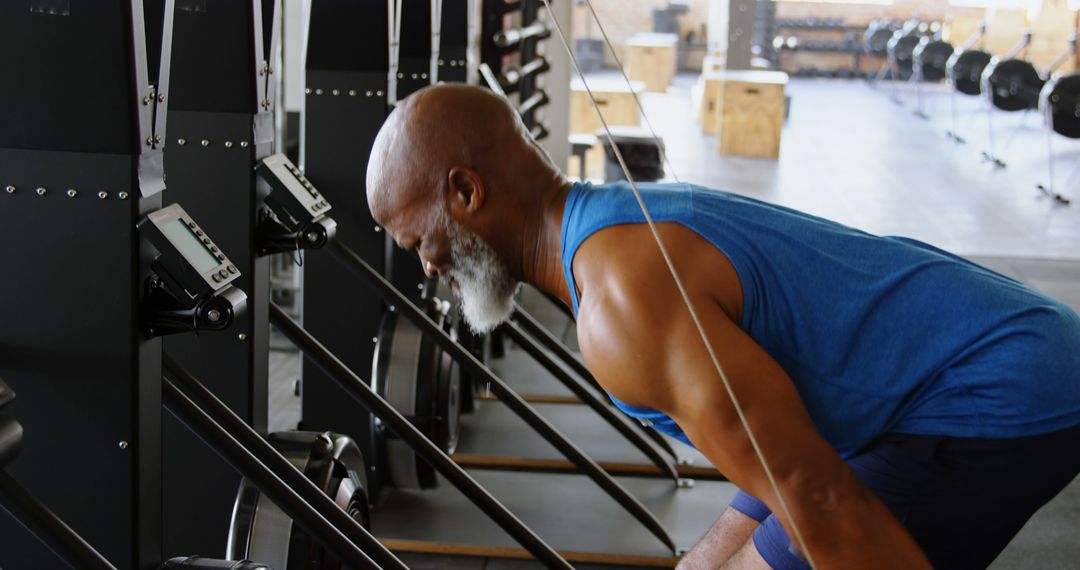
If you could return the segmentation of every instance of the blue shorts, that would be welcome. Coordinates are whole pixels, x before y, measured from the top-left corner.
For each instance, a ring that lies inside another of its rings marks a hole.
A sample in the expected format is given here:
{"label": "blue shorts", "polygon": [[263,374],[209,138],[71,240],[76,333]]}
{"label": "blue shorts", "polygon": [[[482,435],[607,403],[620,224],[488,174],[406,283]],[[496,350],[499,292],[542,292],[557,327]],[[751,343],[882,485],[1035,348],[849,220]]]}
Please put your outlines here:
{"label": "blue shorts", "polygon": [[[1073,480],[1080,471],[1080,425],[1044,435],[1009,439],[977,439],[898,434],[888,434],[877,439],[866,449],[847,461],[864,485],[871,489],[909,531],[935,568],[985,568],[994,560],[1031,516]],[[758,553],[775,569],[809,569],[808,565],[794,546],[777,519],[761,501],[740,490],[730,506],[761,523],[752,535]]]}

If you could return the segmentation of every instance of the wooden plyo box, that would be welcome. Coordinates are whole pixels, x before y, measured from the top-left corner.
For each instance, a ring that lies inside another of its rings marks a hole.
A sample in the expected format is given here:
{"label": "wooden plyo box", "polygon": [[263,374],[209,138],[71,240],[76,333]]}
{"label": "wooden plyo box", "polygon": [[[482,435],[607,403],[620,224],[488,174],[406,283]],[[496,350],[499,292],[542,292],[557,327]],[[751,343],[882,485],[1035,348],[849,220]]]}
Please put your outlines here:
{"label": "wooden plyo box", "polygon": [[[641,95],[645,90],[644,82],[631,80],[629,88],[623,79],[589,80],[589,85],[600,109],[609,126],[640,126],[640,113],[634,98],[634,93]],[[571,87],[570,134],[594,135],[601,129],[602,125],[583,85],[579,80],[573,80]],[[604,170],[604,156],[602,146],[598,142],[594,148],[587,152],[584,171],[578,170],[577,175],[583,178],[602,179]]]}
{"label": "wooden plyo box", "polygon": [[641,33],[631,37],[626,43],[627,71],[630,79],[644,81],[649,92],[665,92],[672,81],[676,72],[678,35],[673,34]]}
{"label": "wooden plyo box", "polygon": [[[612,80],[589,80],[589,86],[605,119],[610,126],[638,126],[640,122],[639,110],[634,99],[634,93],[640,94],[645,91],[645,83],[632,80],[629,88],[623,79]],[[593,135],[602,125],[583,85],[578,79],[571,82],[571,110],[570,133]]]}
{"label": "wooden plyo box", "polygon": [[788,76],[784,72],[751,70],[747,71],[727,71],[712,73],[704,76],[705,90],[703,106],[708,104],[709,92],[715,97],[715,107],[711,110],[705,109],[704,119],[707,131],[709,124],[713,125],[713,134],[718,134],[719,154],[766,158],[778,158],[786,107],[785,92]]}

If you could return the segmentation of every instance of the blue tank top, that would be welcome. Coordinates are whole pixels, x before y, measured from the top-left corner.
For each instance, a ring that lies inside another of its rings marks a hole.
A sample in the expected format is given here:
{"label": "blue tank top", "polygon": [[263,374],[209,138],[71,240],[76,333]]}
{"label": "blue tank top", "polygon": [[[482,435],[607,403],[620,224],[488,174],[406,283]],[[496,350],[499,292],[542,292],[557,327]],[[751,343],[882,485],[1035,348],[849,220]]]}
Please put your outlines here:
{"label": "blue tank top", "polygon": [[[904,238],[876,236],[797,211],[732,194],[686,184],[638,184],[654,221],[679,223],[709,241],[731,261],[741,282],[744,303],[740,327],[788,373],[820,434],[846,459],[877,437],[887,432],[964,437],[1005,438],[1047,433],[1080,424],[1080,318],[1070,308],[1011,279],[923,243]],[[562,225],[562,261],[576,315],[579,306],[571,263],[578,248],[592,234],[612,225],[644,222],[644,217],[627,183],[604,185],[576,184],[568,194]],[[617,403],[624,411],[690,444],[675,422],[660,411]]]}

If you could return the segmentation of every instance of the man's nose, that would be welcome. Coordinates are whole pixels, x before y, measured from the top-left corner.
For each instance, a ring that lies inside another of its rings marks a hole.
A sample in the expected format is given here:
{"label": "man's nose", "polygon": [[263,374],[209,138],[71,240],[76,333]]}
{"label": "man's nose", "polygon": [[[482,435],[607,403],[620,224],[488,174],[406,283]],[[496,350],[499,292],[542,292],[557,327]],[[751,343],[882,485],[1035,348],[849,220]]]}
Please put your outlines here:
{"label": "man's nose", "polygon": [[441,277],[441,273],[439,269],[436,264],[429,260],[423,260],[423,268],[426,275],[429,278]]}

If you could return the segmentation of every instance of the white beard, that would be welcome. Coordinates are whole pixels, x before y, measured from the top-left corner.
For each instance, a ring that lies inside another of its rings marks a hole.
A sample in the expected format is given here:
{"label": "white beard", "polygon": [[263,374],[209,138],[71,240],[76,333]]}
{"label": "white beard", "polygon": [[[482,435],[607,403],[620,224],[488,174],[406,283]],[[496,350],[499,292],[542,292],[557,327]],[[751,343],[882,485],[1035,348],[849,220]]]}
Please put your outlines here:
{"label": "white beard", "polygon": [[510,318],[513,310],[513,300],[521,284],[513,279],[505,265],[499,260],[493,248],[478,236],[467,231],[442,212],[441,217],[451,243],[452,268],[444,278],[456,282],[455,295],[460,299],[464,318],[475,334],[483,334],[491,331]]}

